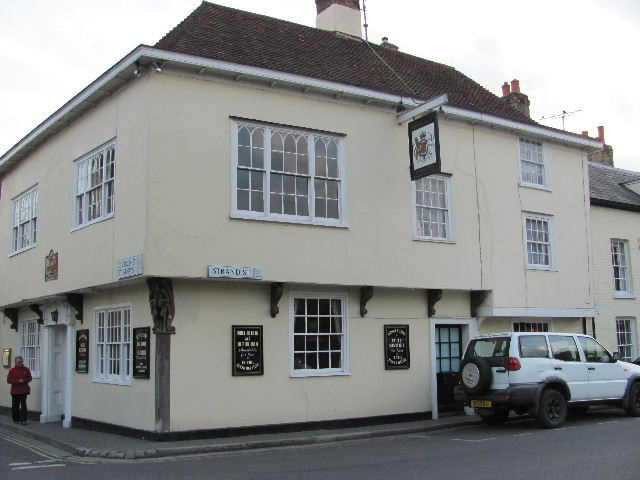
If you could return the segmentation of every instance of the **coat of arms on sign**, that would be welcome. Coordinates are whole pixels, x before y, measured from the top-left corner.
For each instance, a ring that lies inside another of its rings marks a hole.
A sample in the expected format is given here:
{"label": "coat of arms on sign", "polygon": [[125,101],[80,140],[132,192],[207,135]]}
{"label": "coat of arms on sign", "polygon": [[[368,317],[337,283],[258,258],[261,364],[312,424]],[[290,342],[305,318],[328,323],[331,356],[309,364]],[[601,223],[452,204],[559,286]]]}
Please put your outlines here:
{"label": "coat of arms on sign", "polygon": [[58,279],[58,252],[55,252],[51,249],[49,253],[45,258],[45,281],[50,281]]}
{"label": "coat of arms on sign", "polygon": [[438,119],[435,113],[433,113],[414,121],[409,124],[409,145],[411,178],[414,180],[430,175],[441,172]]}

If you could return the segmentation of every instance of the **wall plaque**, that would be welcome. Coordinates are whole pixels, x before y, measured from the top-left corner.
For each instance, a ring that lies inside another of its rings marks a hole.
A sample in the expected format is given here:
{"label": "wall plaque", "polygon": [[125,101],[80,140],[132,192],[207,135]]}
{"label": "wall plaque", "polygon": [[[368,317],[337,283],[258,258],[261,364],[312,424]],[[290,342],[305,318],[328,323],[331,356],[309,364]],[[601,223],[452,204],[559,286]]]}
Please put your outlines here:
{"label": "wall plaque", "polygon": [[232,326],[232,376],[263,375],[264,371],[263,364],[263,327],[261,326]]}
{"label": "wall plaque", "polygon": [[140,379],[150,379],[150,339],[151,331],[150,327],[133,328],[134,350],[134,356],[133,377]]}
{"label": "wall plaque", "polygon": [[2,360],[2,366],[5,368],[11,368],[11,363],[12,349],[10,348],[5,348],[3,349]]}
{"label": "wall plaque", "polygon": [[409,325],[384,325],[385,370],[410,369]]}
{"label": "wall plaque", "polygon": [[410,169],[411,179],[415,180],[433,174],[441,172],[441,166],[438,122],[436,113],[433,113],[409,123],[408,127],[409,139]]}
{"label": "wall plaque", "polygon": [[76,367],[75,369],[77,373],[85,374],[89,373],[89,351],[90,347],[89,340],[89,330],[88,329],[84,330],[78,330],[76,333]]}
{"label": "wall plaque", "polygon": [[45,258],[45,282],[57,280],[58,278],[58,261],[59,259],[58,252],[55,252],[51,249],[49,253]]}
{"label": "wall plaque", "polygon": [[249,279],[262,280],[262,270],[256,267],[240,266],[209,265],[207,273],[208,278],[221,278],[244,279]]}
{"label": "wall plaque", "polygon": [[143,258],[143,254],[133,256],[125,257],[117,260],[116,267],[116,278],[120,280],[144,274]]}

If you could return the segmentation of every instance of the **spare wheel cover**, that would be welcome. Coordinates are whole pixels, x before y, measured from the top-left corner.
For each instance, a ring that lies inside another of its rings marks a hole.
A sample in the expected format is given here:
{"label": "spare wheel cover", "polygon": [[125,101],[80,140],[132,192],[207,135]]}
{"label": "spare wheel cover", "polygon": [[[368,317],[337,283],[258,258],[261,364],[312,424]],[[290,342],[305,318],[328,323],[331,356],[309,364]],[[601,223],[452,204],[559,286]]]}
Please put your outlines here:
{"label": "spare wheel cover", "polygon": [[471,390],[477,388],[480,382],[480,370],[477,364],[473,362],[467,362],[463,368],[461,374],[462,382],[465,387]]}

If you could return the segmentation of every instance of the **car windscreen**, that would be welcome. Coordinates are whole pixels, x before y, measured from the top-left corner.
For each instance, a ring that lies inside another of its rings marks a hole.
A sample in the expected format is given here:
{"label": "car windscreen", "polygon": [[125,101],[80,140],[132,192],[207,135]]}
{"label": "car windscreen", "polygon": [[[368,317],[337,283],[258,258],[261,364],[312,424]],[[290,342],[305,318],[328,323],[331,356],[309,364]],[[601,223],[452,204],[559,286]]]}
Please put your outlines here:
{"label": "car windscreen", "polygon": [[470,342],[465,355],[465,360],[472,360],[478,358],[483,358],[488,360],[491,366],[504,366],[505,362],[509,355],[510,341],[510,337],[491,337],[489,338],[475,339]]}

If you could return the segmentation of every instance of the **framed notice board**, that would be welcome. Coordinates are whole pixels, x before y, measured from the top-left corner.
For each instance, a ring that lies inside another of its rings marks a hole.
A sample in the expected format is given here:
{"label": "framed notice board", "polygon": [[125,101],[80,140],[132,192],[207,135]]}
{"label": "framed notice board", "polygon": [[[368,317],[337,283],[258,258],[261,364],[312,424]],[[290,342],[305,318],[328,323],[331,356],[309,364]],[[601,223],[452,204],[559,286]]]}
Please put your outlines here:
{"label": "framed notice board", "polygon": [[150,339],[151,331],[150,327],[133,328],[134,351],[133,368],[133,377],[140,379],[150,379]]}
{"label": "framed notice board", "polygon": [[385,370],[410,369],[409,325],[384,325]]}
{"label": "framed notice board", "polygon": [[76,362],[75,369],[76,373],[86,374],[89,373],[89,360],[90,342],[89,344],[90,333],[88,329],[83,330],[78,330],[76,333]]}
{"label": "framed notice board", "polygon": [[243,376],[264,375],[263,356],[263,328],[260,324],[256,326],[232,326],[232,376]]}

